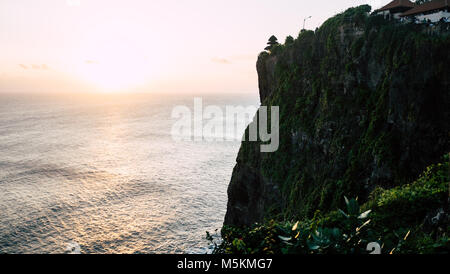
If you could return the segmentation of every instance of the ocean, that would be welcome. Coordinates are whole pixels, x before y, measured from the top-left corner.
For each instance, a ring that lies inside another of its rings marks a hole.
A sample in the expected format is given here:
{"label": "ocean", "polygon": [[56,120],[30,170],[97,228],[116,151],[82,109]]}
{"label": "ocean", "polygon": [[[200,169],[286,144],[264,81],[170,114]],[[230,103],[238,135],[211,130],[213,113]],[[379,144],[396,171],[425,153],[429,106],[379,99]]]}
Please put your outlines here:
{"label": "ocean", "polygon": [[[70,245],[79,245],[81,253],[208,253],[208,243],[205,238],[206,231],[220,230],[226,210],[227,198],[227,189],[240,145],[240,140],[216,142],[173,141],[171,130],[174,120],[170,115],[175,106],[184,105],[193,109],[194,95],[110,94],[70,94],[52,95],[0,94],[0,253],[64,253]],[[256,94],[203,95],[203,105],[216,105],[224,109],[226,105],[259,106],[259,99]]]}

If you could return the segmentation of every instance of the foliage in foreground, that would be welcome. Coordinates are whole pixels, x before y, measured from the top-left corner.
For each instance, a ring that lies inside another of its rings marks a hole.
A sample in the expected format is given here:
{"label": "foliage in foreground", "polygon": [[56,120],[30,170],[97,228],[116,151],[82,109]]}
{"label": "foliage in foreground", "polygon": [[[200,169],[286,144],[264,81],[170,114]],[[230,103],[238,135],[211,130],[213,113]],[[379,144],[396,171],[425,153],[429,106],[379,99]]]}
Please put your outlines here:
{"label": "foliage in foreground", "polygon": [[373,192],[369,201],[360,207],[357,199],[345,199],[346,210],[339,209],[324,215],[317,211],[313,219],[308,219],[298,222],[279,222],[272,220],[262,224],[256,224],[249,228],[226,227],[222,228],[222,241],[218,244],[208,232],[207,237],[214,246],[214,253],[225,254],[366,254],[372,252],[378,244],[383,254],[448,253],[450,247],[448,214],[449,182],[449,155],[446,155],[442,163],[430,166],[414,183],[387,190],[379,188]]}

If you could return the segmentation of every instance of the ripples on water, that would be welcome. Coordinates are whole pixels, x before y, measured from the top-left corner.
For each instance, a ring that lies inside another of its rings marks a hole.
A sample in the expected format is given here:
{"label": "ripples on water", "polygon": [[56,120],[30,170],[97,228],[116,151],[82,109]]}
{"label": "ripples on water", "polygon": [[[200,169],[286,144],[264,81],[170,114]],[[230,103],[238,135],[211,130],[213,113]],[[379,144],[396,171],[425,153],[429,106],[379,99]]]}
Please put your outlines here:
{"label": "ripples on water", "polygon": [[[221,227],[226,208],[227,197],[226,192],[240,144],[238,140],[231,142],[174,142],[169,134],[172,126],[171,111],[175,105],[186,105],[192,108],[193,96],[120,95],[50,96],[0,95],[0,253],[63,253],[69,243],[79,243],[83,253],[206,253],[205,231],[212,231]],[[254,96],[234,96],[204,97],[204,104],[231,105],[256,105],[258,99]]]}

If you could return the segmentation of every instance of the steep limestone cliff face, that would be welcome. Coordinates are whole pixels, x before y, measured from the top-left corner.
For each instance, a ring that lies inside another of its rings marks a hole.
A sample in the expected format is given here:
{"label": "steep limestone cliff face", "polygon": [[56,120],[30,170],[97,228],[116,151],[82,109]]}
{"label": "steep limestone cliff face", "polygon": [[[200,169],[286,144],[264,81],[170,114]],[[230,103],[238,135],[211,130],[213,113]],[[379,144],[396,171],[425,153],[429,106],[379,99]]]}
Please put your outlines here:
{"label": "steep limestone cliff face", "polygon": [[351,9],[328,20],[317,31],[303,31],[293,43],[281,45],[273,50],[271,54],[261,53],[257,63],[261,101],[263,105],[280,107],[280,149],[274,153],[260,153],[260,142],[243,142],[228,190],[229,201],[225,221],[225,225],[248,225],[268,219],[310,218],[318,210],[325,212],[340,206],[344,195],[365,200],[376,187],[388,188],[409,183],[427,166],[438,161],[443,154],[450,152],[450,92],[448,80],[450,59],[449,55],[450,41],[447,23],[434,28],[416,25],[403,25],[386,21],[379,17],[367,16],[367,5]]}

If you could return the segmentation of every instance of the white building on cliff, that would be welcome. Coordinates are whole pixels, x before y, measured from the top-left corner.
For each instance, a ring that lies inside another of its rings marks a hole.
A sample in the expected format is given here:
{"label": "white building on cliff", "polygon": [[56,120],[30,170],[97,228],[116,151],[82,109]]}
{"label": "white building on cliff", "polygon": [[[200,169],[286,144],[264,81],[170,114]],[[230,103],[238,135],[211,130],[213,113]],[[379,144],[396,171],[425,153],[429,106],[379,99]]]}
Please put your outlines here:
{"label": "white building on cliff", "polygon": [[450,8],[449,6],[450,0],[435,0],[416,6],[414,8],[410,9],[402,14],[401,17],[419,21],[419,22],[426,21],[437,22],[443,20],[449,23],[450,19]]}
{"label": "white building on cliff", "polygon": [[385,6],[377,10],[375,10],[375,14],[379,15],[383,15],[386,19],[400,19],[402,14],[407,11],[413,9],[416,5],[410,1],[408,0],[394,0]]}

